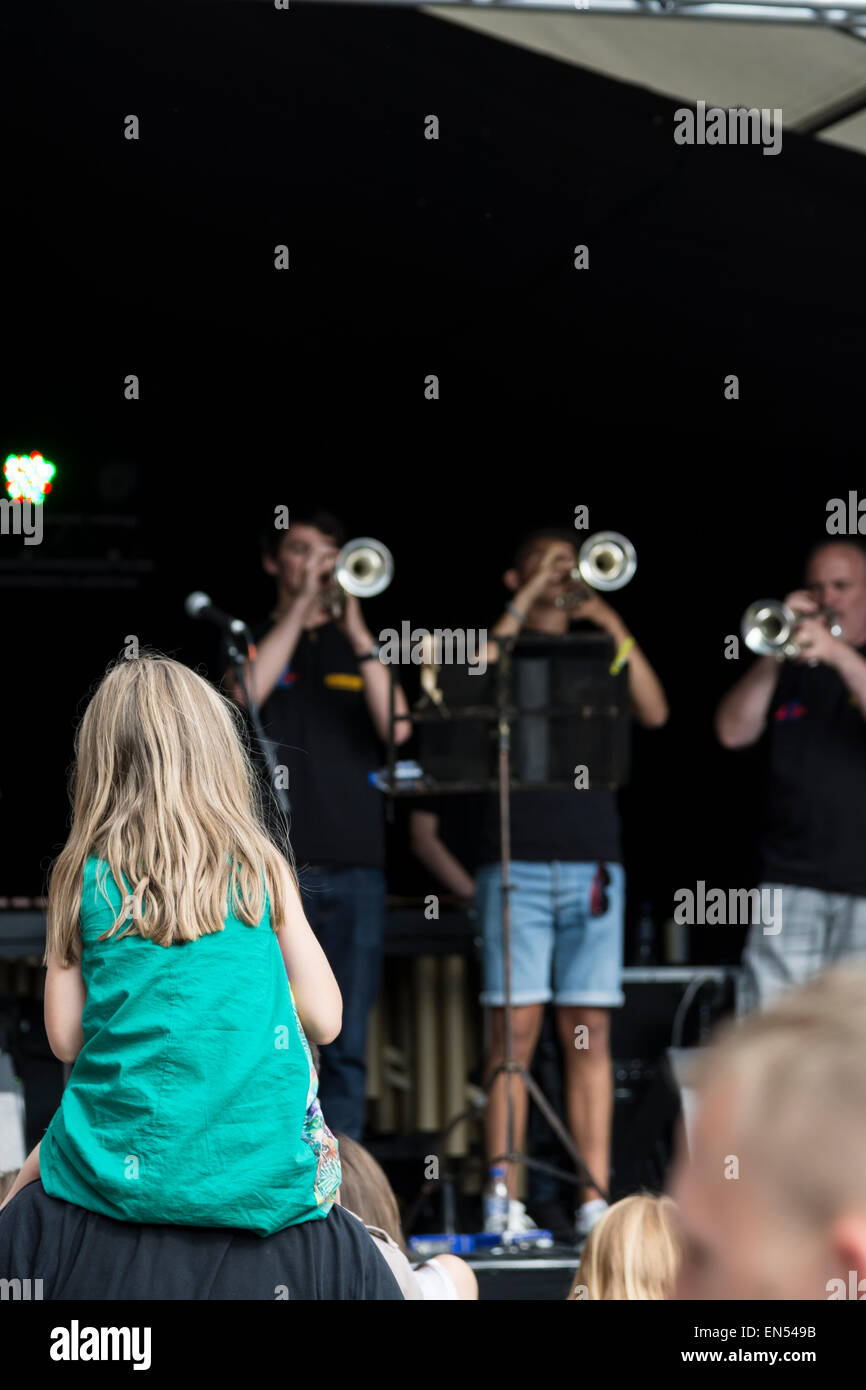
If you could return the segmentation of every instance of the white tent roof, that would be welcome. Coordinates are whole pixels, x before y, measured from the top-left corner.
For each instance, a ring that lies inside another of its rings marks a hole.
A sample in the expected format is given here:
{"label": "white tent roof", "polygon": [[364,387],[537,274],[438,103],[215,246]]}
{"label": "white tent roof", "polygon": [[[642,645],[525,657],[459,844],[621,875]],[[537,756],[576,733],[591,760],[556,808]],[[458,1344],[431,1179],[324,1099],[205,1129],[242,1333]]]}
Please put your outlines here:
{"label": "white tent roof", "polygon": [[866,110],[851,115],[861,100],[866,108],[866,42],[854,34],[818,24],[805,25],[685,18],[660,15],[653,17],[594,15],[585,11],[551,13],[530,9],[493,9],[462,5],[424,6],[424,12],[523,47],[695,104],[699,99],[718,107],[782,108],[782,128],[809,133],[859,151],[866,151]]}

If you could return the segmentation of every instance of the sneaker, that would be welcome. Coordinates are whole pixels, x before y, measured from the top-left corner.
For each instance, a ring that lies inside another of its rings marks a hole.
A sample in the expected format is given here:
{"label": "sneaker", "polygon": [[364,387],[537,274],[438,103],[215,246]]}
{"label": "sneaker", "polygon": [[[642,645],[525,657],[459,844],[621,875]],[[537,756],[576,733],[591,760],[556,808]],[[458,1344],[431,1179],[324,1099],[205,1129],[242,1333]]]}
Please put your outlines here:
{"label": "sneaker", "polygon": [[527,1213],[525,1205],[521,1201],[511,1198],[509,1202],[508,1232],[524,1232],[538,1229],[535,1223]]}
{"label": "sneaker", "polygon": [[595,1224],[608,1208],[608,1203],[603,1199],[599,1198],[583,1203],[578,1209],[575,1216],[575,1234],[578,1241],[584,1241]]}

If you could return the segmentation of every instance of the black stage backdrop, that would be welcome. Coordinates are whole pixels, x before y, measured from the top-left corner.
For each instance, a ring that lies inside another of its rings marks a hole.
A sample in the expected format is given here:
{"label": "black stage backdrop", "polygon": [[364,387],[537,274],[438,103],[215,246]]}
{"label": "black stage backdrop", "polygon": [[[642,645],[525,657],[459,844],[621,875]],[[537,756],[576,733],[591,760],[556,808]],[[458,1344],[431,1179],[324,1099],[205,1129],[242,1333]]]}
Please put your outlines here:
{"label": "black stage backdrop", "polygon": [[[862,157],[786,133],[781,155],[766,159],[758,147],[679,147],[672,142],[675,101],[484,38],[410,10],[172,2],[131,7],[109,2],[15,7],[3,14],[5,165],[5,451],[40,449],[58,464],[52,511],[136,517],[137,525],[82,529],[51,545],[153,562],[139,588],[23,587],[6,571],[1,893],[37,893],[65,832],[64,770],[86,689],[131,635],[218,676],[217,638],[182,615],[185,593],[204,587],[223,608],[250,618],[267,611],[271,591],[257,564],[256,532],[263,507],[316,494],[346,518],[349,534],[384,538],[397,560],[393,587],[367,607],[371,625],[485,626],[500,612],[501,574],[521,533],[589,505],[591,529],[617,528],[637,544],[638,576],[615,600],[659,670],[672,702],[668,728],[636,737],[634,779],[624,797],[631,904],[648,895],[666,916],[675,887],[752,882],[760,754],[727,755],[713,745],[713,705],[740,668],[721,654],[748,601],[794,588],[806,545],[824,532],[827,500],[858,486],[862,450],[859,394],[864,287],[856,252],[866,203]],[[736,959],[740,937],[706,927],[693,944],[696,959]],[[590,270],[573,270],[575,245],[589,246]],[[395,836],[393,884],[409,879]],[[289,246],[290,270],[274,270],[274,246]],[[124,378],[140,377],[140,400],[124,400]],[[440,140],[422,138],[427,115],[439,116]],[[439,376],[440,400],[423,398],[427,374]],[[739,376],[740,400],[724,399],[724,378]],[[126,116],[139,116],[140,139],[123,139]]]}

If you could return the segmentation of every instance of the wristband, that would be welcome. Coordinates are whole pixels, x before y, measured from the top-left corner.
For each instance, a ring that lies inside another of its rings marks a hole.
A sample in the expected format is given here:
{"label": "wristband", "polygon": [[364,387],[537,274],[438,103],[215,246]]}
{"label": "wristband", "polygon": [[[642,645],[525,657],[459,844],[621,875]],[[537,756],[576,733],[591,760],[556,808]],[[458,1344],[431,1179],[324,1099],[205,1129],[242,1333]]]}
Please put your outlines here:
{"label": "wristband", "polygon": [[506,611],[517,619],[522,623],[525,621],[526,615],[519,610],[509,601],[506,605]]}
{"label": "wristband", "polygon": [[378,660],[380,652],[379,644],[374,642],[374,643],[370,650],[362,655],[356,658],[358,664],[373,660]]}
{"label": "wristband", "polygon": [[635,640],[633,636],[628,636],[621,644],[608,671],[612,675],[617,675],[626,663],[629,653],[635,644]]}

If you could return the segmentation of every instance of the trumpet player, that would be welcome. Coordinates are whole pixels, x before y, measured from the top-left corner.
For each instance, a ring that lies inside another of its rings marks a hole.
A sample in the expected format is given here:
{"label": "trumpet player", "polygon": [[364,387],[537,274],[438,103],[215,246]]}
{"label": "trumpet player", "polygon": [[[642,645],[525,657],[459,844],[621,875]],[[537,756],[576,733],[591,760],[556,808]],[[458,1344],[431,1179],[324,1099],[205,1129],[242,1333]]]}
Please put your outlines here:
{"label": "trumpet player", "polygon": [[[356,595],[337,589],[333,573],[345,535],[343,523],[324,509],[292,510],[289,529],[266,528],[262,535],[262,567],[275,584],[275,604],[269,616],[253,628],[258,658],[246,673],[251,695],[260,707],[263,729],[274,745],[277,765],[286,769],[292,814],[291,837],[305,912],[335,974],[343,1000],[343,1024],[338,1038],[321,1049],[320,1093],[330,1127],[361,1141],[364,1123],[367,1019],[378,993],[381,972],[385,901],[383,796],[369,783],[369,773],[380,766],[389,724],[390,681]],[[403,743],[412,734],[408,719],[396,722],[395,742]],[[396,688],[396,714],[409,713],[403,690]],[[243,704],[242,693],[230,682],[233,695]]]}
{"label": "trumpet player", "polygon": [[715,716],[716,736],[726,749],[742,749],[767,737],[769,754],[764,827],[761,848],[761,889],[780,890],[781,916],[769,929],[760,921],[751,921],[743,956],[738,995],[739,1012],[767,1006],[788,986],[799,984],[839,957],[866,952],[866,856],[863,841],[866,805],[866,551],[857,539],[822,542],[808,556],[803,587],[789,594],[784,603],[799,617],[784,661],[771,653],[760,656],[722,699]]}
{"label": "trumpet player", "polygon": [[[609,1181],[613,1089],[609,1041],[609,1012],[624,1002],[621,986],[624,925],[624,874],[616,793],[612,790],[550,789],[515,791],[511,803],[512,1031],[514,1060],[529,1070],[549,1000],[553,1003],[563,1062],[566,1123],[591,1175],[606,1188]],[[645,728],[660,728],[668,719],[668,703],[657,675],[616,610],[596,591],[574,607],[567,603],[578,556],[572,533],[554,528],[536,532],[525,538],[503,580],[510,597],[492,633],[494,638],[528,632],[564,636],[573,621],[590,623],[611,635],[615,662],[627,681],[633,716]],[[480,865],[476,877],[478,913],[484,939],[484,1003],[491,1006],[491,1040],[487,1075],[504,1061],[504,977],[500,920],[501,882],[498,806],[491,796],[482,815]],[[506,1151],[506,1078],[502,1073],[493,1085],[485,1114],[487,1155],[490,1160]],[[594,1188],[579,1188],[574,1234],[583,1240],[607,1205]],[[520,1151],[526,1126],[527,1098],[523,1082],[513,1077],[514,1140]],[[509,1164],[509,1226],[516,1230],[532,1225],[515,1193],[516,1170]],[[577,1028],[586,1029],[587,1047],[576,1048]]]}

